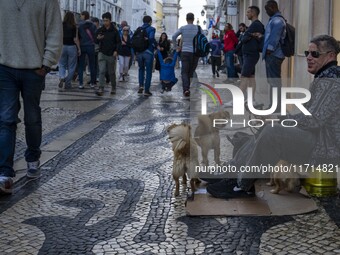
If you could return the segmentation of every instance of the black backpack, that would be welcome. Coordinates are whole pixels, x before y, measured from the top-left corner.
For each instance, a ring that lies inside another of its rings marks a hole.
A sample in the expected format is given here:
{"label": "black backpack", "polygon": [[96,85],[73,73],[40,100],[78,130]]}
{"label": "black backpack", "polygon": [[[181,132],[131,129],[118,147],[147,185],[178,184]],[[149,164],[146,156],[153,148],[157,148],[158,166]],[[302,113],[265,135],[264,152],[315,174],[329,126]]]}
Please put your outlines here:
{"label": "black backpack", "polygon": [[139,27],[134,33],[131,40],[131,45],[135,52],[142,52],[146,50],[149,46],[149,42],[148,37],[146,30],[146,28]]}
{"label": "black backpack", "polygon": [[208,55],[210,50],[210,45],[205,35],[203,34],[202,33],[201,28],[202,27],[198,26],[198,31],[193,40],[193,42],[194,54],[198,57],[204,57]]}
{"label": "black backpack", "polygon": [[281,43],[281,47],[283,54],[287,57],[289,57],[294,56],[295,48],[295,27],[294,27],[288,23],[287,22],[285,18],[281,16],[285,22],[286,26],[285,28],[286,30],[286,35],[282,42]]}

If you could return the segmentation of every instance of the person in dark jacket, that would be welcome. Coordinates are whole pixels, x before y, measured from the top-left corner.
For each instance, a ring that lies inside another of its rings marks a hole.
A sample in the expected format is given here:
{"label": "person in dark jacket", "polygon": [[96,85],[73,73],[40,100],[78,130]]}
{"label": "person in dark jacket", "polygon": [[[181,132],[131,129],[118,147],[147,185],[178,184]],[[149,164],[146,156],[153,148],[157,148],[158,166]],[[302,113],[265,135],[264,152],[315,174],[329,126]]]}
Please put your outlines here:
{"label": "person in dark jacket", "polygon": [[[212,49],[211,54],[211,62],[212,68],[213,78],[215,78],[215,73],[219,78],[219,74],[218,72],[219,68],[221,65],[221,56],[222,44],[220,40],[218,35],[214,34],[212,36],[212,40],[210,43],[210,48]],[[217,70],[216,68],[217,66]]]}
{"label": "person in dark jacket", "polygon": [[180,48],[177,48],[176,52],[174,54],[173,58],[169,57],[165,59],[163,59],[160,46],[156,47],[158,48],[157,52],[160,63],[161,68],[160,69],[160,77],[162,88],[160,93],[164,93],[164,91],[171,91],[172,87],[176,84],[178,80],[175,75],[175,67],[178,55],[178,53],[180,50]]}
{"label": "person in dark jacket", "polygon": [[119,46],[121,42],[118,30],[115,25],[111,21],[111,13],[107,12],[102,15],[103,22],[103,26],[97,30],[96,35],[96,39],[98,40],[99,44],[98,65],[99,63],[99,88],[96,92],[97,96],[102,96],[104,92],[105,80],[105,74],[107,70],[109,73],[111,85],[111,95],[116,94],[116,65],[118,53],[117,53]]}
{"label": "person in dark jacket", "polygon": [[[340,68],[337,64],[337,57],[340,52],[340,48],[339,44],[334,37],[327,35],[320,35],[311,39],[308,50],[304,51],[307,59],[307,68],[308,72],[314,75],[314,80],[310,86],[311,98],[303,107],[311,114],[306,116],[303,112],[296,114],[290,114],[281,117],[293,120],[296,125],[287,127],[277,124],[272,126],[272,124],[265,126],[257,137],[250,152],[248,157],[243,157],[240,162],[236,162],[237,155],[245,149],[249,150],[248,146],[243,146],[230,162],[230,165],[257,166],[275,166],[280,160],[284,160],[292,164],[302,165],[307,164],[315,169],[329,170],[332,168],[334,173],[335,166],[340,164]],[[215,197],[229,198],[252,195],[248,192],[253,189],[255,180],[264,177],[261,173],[251,173],[239,172],[237,182],[237,186],[230,185],[230,180],[224,179],[208,186],[207,191]],[[275,114],[272,118],[279,118]],[[271,116],[263,116],[267,119]]]}
{"label": "person in dark jacket", "polygon": [[121,43],[118,49],[119,61],[119,71],[120,75],[119,77],[119,81],[127,81],[128,79],[128,75],[130,59],[132,54],[131,53],[131,47],[132,49],[131,42],[131,38],[129,34],[130,30],[129,26],[125,26],[122,30],[122,34],[120,35],[121,41]]}
{"label": "person in dark jacket", "polygon": [[[166,33],[164,31],[160,36],[158,44],[160,47],[160,51],[164,60],[165,59],[168,57],[170,49],[170,42]],[[156,62],[155,69],[160,71],[161,66],[160,63],[158,56],[157,54],[156,56]]]}
{"label": "person in dark jacket", "polygon": [[85,61],[86,55],[88,58],[91,78],[90,83],[91,88],[94,88],[96,83],[95,59],[95,39],[96,27],[93,22],[89,20],[90,17],[88,11],[83,11],[81,14],[81,20],[79,23],[78,29],[79,35],[81,54],[79,58],[78,68],[79,88],[82,89],[84,88],[83,79],[83,74],[85,67]]}

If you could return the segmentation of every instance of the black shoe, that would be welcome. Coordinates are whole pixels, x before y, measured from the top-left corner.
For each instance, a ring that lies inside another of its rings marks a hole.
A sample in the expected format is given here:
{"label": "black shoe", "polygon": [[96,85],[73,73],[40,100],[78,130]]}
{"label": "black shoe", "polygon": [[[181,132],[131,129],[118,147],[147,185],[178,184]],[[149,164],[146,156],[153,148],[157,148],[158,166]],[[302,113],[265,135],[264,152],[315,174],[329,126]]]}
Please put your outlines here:
{"label": "black shoe", "polygon": [[219,73],[220,72],[216,71],[216,76],[219,77]]}
{"label": "black shoe", "polygon": [[146,91],[148,92],[144,92],[144,96],[148,97],[153,95],[152,94],[150,91]]}
{"label": "black shoe", "polygon": [[223,179],[219,181],[208,185],[207,188],[207,192],[213,196],[217,198],[226,198],[226,199],[230,198],[230,194],[233,190],[233,189],[237,184],[237,180],[235,179]]}
{"label": "black shoe", "polygon": [[138,94],[142,94],[144,89],[143,87],[139,87],[138,92]]}
{"label": "black shoe", "polygon": [[190,91],[188,90],[187,89],[184,93],[185,98],[186,97],[189,97],[190,95]]}
{"label": "black shoe", "polygon": [[254,197],[255,195],[255,189],[254,185],[248,192],[243,190],[234,190],[235,187],[237,187],[237,180],[235,179],[223,179],[222,181],[212,184],[208,185],[207,188],[207,192],[213,196],[217,198],[223,198],[227,199],[234,198],[241,198]]}

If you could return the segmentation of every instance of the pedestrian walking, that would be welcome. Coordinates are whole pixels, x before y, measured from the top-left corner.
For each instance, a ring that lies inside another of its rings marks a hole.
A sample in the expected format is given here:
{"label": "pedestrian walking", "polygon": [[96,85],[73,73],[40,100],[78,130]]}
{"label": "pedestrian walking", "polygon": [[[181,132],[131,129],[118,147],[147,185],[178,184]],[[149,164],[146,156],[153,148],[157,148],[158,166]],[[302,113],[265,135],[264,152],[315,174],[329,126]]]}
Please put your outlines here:
{"label": "pedestrian walking", "polygon": [[224,82],[228,83],[232,83],[236,82],[237,75],[235,71],[234,61],[235,45],[237,45],[238,41],[238,40],[231,24],[227,23],[225,26],[225,33],[223,39],[224,47],[225,63],[227,71],[227,75],[228,79]]}
{"label": "pedestrian walking", "polygon": [[251,24],[244,34],[241,39],[242,46],[243,64],[241,72],[241,80],[240,89],[245,93],[247,92],[247,88],[251,87],[253,91],[253,97],[254,99],[256,88],[255,71],[255,67],[260,57],[260,53],[259,51],[262,47],[261,41],[261,37],[263,37],[265,31],[264,26],[258,19],[260,13],[260,9],[256,6],[250,6],[247,10],[246,17],[247,15],[248,20],[251,20]]}
{"label": "pedestrian walking", "polygon": [[273,88],[277,88],[278,92],[277,94],[278,106],[276,112],[281,112],[281,90],[282,86],[281,77],[281,67],[285,57],[282,51],[281,47],[281,43],[285,36],[285,29],[286,25],[281,13],[278,8],[277,2],[272,0],[266,2],[265,8],[266,12],[270,18],[266,27],[265,30],[264,44],[262,52],[262,56],[265,61],[267,79],[270,86],[270,105],[272,105],[273,92]]}
{"label": "pedestrian walking", "polygon": [[134,52],[136,53],[139,69],[139,75],[138,77],[139,85],[138,94],[142,94],[144,90],[144,96],[153,96],[150,90],[152,74],[153,63],[154,55],[154,51],[156,46],[155,33],[156,29],[151,26],[152,22],[152,18],[149,16],[143,16],[143,24],[135,33],[144,33],[146,30],[146,38],[144,37],[142,44],[146,43],[144,44],[148,47],[140,52]]}
{"label": "pedestrian walking", "polygon": [[[63,34],[60,7],[57,0],[24,1],[20,1],[20,5],[17,1],[0,0],[0,15],[5,22],[0,22],[0,31],[1,35],[0,46],[0,156],[0,193],[12,194],[13,184],[13,177],[15,177],[15,172],[13,166],[16,138],[17,117],[19,104],[18,105],[20,93],[23,101],[25,133],[27,148],[25,152],[25,159],[27,163],[26,173],[28,178],[36,178],[41,176],[39,159],[40,161],[41,152],[40,148],[42,136],[42,125],[40,103],[40,97],[45,85],[45,77],[53,65],[57,64],[62,49],[63,41]],[[18,31],[18,24],[20,24],[20,28]]]}
{"label": "pedestrian walking", "polygon": [[[170,46],[170,42],[168,39],[168,35],[164,32],[163,32],[160,37],[159,40],[158,45],[160,48],[159,50],[161,54],[163,59],[165,59],[169,56]],[[158,54],[156,54],[156,62],[155,69],[160,71],[161,65],[160,66],[160,61],[158,57]]]}
{"label": "pedestrian walking", "polygon": [[119,71],[120,75],[119,76],[119,82],[126,81],[128,81],[128,76],[129,66],[131,55],[131,50],[132,48],[130,34],[129,36],[130,28],[127,26],[125,26],[122,31],[123,32],[120,38],[121,39],[121,43],[118,49],[119,61]]}
{"label": "pedestrian walking", "polygon": [[221,65],[221,52],[223,48],[220,40],[218,35],[214,33],[212,35],[212,40],[210,43],[210,47],[212,51],[211,50],[211,55],[210,60],[211,58],[211,64],[212,68],[213,78],[217,77],[215,76],[219,77],[219,71],[218,73],[219,68]]}
{"label": "pedestrian walking", "polygon": [[[133,33],[130,27],[127,22],[128,21],[123,20],[123,22],[122,20],[119,28],[119,33],[121,37],[123,34],[123,28],[125,27],[129,27],[129,37],[132,38],[133,34]],[[131,68],[132,64],[136,63],[135,62],[135,54],[133,49],[131,46],[131,55],[129,63],[129,69]]]}
{"label": "pedestrian walking", "polygon": [[244,23],[240,23],[239,25],[239,29],[236,34],[236,35],[238,39],[238,43],[235,48],[235,53],[237,56],[241,70],[242,68],[243,62],[242,45],[242,38],[245,33],[246,29],[247,31],[247,27]]}
{"label": "pedestrian walking", "polygon": [[121,42],[120,39],[119,33],[115,25],[111,21],[112,18],[111,13],[107,12],[102,15],[103,22],[103,26],[97,30],[96,35],[96,39],[100,46],[98,55],[99,75],[99,89],[95,92],[99,96],[103,96],[105,83],[105,75],[108,70],[111,84],[111,95],[116,94],[116,66],[118,53],[118,49]]}
{"label": "pedestrian walking", "polygon": [[69,89],[73,86],[71,84],[77,65],[78,57],[81,53],[80,48],[78,36],[78,32],[73,12],[67,12],[64,17],[63,24],[63,46],[62,53],[61,57],[59,61],[59,75],[60,79],[59,86],[60,89]]}
{"label": "pedestrian walking", "polygon": [[173,34],[172,39],[173,45],[177,45],[176,44],[177,37],[181,35],[181,47],[182,45],[181,52],[181,75],[182,79],[183,93],[185,97],[190,97],[190,85],[191,83],[190,78],[191,80],[198,64],[199,57],[194,54],[193,40],[199,30],[198,26],[193,24],[194,20],[194,13],[187,13],[186,17],[187,25],[180,27],[178,31]]}
{"label": "pedestrian walking", "polygon": [[95,58],[95,39],[96,27],[90,19],[90,14],[86,11],[81,12],[81,20],[78,27],[80,43],[81,54],[79,58],[78,69],[79,89],[84,89],[83,79],[83,75],[85,68],[85,60],[87,55],[90,71],[90,88],[94,88],[96,84]]}

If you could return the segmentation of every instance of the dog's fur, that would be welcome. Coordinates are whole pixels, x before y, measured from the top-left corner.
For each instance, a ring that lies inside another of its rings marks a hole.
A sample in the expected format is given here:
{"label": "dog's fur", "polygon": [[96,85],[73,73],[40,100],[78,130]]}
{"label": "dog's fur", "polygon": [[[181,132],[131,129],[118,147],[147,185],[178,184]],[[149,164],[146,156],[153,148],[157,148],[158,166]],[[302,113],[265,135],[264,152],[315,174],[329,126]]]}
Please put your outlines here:
{"label": "dog's fur", "polygon": [[[194,135],[196,143],[200,146],[202,151],[203,165],[208,166],[209,163],[208,158],[208,153],[210,149],[214,149],[214,158],[215,164],[220,164],[220,141],[219,128],[213,127],[213,123],[214,119],[230,119],[230,114],[226,111],[222,111],[218,112],[215,112],[208,115],[198,115],[198,125],[195,131]],[[226,125],[219,125],[221,128]]]}
{"label": "dog's fur", "polygon": [[[301,186],[300,180],[300,176],[296,173],[292,172],[287,172],[277,171],[279,172],[274,172],[270,174],[270,182],[267,183],[268,186],[276,186],[271,191],[271,193],[275,194],[279,194],[280,190],[285,190],[289,192],[298,191],[300,190]],[[283,160],[280,160],[277,164],[277,165],[288,166],[288,162]]]}
{"label": "dog's fur", "polygon": [[173,165],[173,169],[172,174],[176,184],[175,192],[174,195],[177,196],[179,195],[179,177],[182,176],[183,178],[182,184],[186,184],[187,180],[186,173],[190,180],[190,184],[192,195],[188,198],[194,200],[195,183],[197,180],[198,174],[195,170],[195,167],[199,165],[198,158],[198,153],[197,144],[191,136],[191,126],[187,124],[181,123],[183,124],[173,124],[167,128],[169,138],[172,143],[172,148],[174,155]]}

